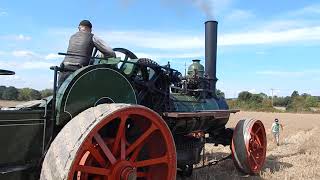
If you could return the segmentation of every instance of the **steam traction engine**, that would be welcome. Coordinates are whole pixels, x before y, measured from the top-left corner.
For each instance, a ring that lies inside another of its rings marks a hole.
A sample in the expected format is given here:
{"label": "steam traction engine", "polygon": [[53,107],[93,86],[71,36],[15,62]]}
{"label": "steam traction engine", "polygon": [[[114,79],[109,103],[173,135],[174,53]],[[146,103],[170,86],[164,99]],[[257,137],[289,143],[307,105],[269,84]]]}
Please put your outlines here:
{"label": "steam traction engine", "polygon": [[[265,162],[266,148],[266,136],[264,127],[261,121],[252,119],[240,120],[234,129],[229,129],[225,127],[231,113],[236,113],[238,110],[229,110],[225,99],[216,96],[216,80],[217,21],[207,21],[205,25],[205,70],[198,60],[193,60],[193,64],[188,68],[188,73],[184,78],[178,71],[171,69],[169,64],[163,67],[150,59],[138,58],[130,51],[119,47],[114,50],[125,55],[125,59],[115,58],[104,59],[97,57],[93,57],[89,66],[81,68],[70,75],[57,91],[56,86],[57,72],[70,70],[63,67],[52,67],[55,73],[55,89],[53,97],[13,109],[0,111],[0,132],[5,134],[1,134],[0,169],[3,177],[15,179],[34,179],[39,178],[39,173],[41,179],[115,179],[132,180],[137,179],[160,180],[171,180],[176,178],[177,171],[186,176],[190,175],[194,165],[200,163],[201,153],[205,143],[221,144],[225,146],[230,146],[235,166],[242,172],[252,174],[259,172]],[[70,56],[78,56],[73,54],[64,54]],[[204,163],[209,164],[214,161]]]}

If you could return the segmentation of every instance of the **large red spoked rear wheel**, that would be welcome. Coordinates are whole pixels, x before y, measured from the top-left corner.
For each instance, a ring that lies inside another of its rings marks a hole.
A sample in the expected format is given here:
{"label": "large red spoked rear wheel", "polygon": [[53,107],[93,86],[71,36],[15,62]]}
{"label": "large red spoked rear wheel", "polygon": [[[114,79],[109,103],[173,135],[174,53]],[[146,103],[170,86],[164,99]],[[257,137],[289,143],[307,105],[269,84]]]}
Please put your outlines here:
{"label": "large red spoked rear wheel", "polygon": [[265,161],[266,156],[267,142],[265,129],[263,124],[260,120],[250,119],[248,120],[240,120],[234,129],[231,147],[232,154],[235,166],[241,171],[248,174],[255,174],[259,172],[263,166]]}
{"label": "large red spoked rear wheel", "polygon": [[103,104],[85,111],[80,114],[69,122],[61,131],[51,145],[43,164],[41,175],[41,179],[67,179],[86,180],[90,179],[97,180],[162,180],[172,180],[176,178],[176,153],[173,138],[169,129],[163,119],[155,112],[145,107],[137,105],[117,104]]}

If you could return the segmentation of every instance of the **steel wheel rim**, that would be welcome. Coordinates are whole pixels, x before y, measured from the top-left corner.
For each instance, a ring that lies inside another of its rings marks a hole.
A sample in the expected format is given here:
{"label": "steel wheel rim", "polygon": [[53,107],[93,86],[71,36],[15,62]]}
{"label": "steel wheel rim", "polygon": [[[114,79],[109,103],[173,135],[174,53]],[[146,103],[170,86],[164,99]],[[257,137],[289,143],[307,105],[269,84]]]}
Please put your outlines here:
{"label": "steel wheel rim", "polygon": [[[75,156],[73,163],[69,172],[68,179],[121,179],[125,180],[144,179],[174,179],[176,175],[176,157],[175,148],[172,136],[166,124],[159,115],[147,108],[138,106],[128,107],[116,111],[105,117],[92,129],[83,142]],[[108,137],[101,131],[108,130],[115,121],[119,123],[113,137]],[[139,134],[134,136],[133,140],[127,137],[133,135],[133,133]],[[132,127],[131,131],[127,124],[130,120]],[[141,129],[141,134],[135,132],[135,129]]]}
{"label": "steel wheel rim", "polygon": [[265,129],[261,121],[257,120],[259,121],[255,121],[250,127],[250,131],[249,129],[250,134],[250,138],[246,141],[247,153],[247,158],[252,172],[255,173],[259,172],[263,165],[266,157],[266,146],[267,146],[266,142],[266,138]]}
{"label": "steel wheel rim", "polygon": [[[231,146],[232,156],[236,166],[242,171],[246,173],[250,173],[253,174],[258,173],[261,169],[265,161],[266,155],[267,142],[265,130],[263,123],[259,120],[250,119],[252,120],[243,120],[239,121],[239,122],[235,128],[234,132]],[[239,133],[242,135],[239,137]]]}

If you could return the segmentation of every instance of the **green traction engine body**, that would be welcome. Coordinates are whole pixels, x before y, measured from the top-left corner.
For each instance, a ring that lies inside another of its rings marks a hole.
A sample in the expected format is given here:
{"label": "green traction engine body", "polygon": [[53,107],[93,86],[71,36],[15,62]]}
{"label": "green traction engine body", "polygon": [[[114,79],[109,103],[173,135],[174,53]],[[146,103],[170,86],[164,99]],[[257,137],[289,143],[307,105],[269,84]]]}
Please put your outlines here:
{"label": "green traction engine body", "polygon": [[[195,132],[204,132],[210,135],[205,141],[218,144],[230,145],[232,132],[225,127],[231,113],[237,112],[228,109],[225,99],[216,95],[215,84],[217,80],[215,76],[215,53],[206,55],[206,71],[199,61],[195,59],[188,69],[187,75],[182,76],[180,72],[171,68],[169,64],[165,66],[161,66],[151,59],[139,58],[128,50],[116,47],[115,51],[125,55],[125,59],[115,58],[104,59],[100,58],[93,59],[90,65],[79,69],[71,74],[56,92],[54,96],[17,107],[6,109],[0,111],[0,179],[33,179],[38,177],[42,161],[51,142],[63,127],[74,117],[88,108],[105,103],[115,103],[138,104],[145,106],[155,111],[164,119],[172,133],[176,146],[178,167],[199,163],[200,153],[205,143],[199,139],[189,135]],[[55,66],[55,79],[59,71],[67,71],[69,70]],[[206,46],[211,51],[216,51],[216,47]]]}

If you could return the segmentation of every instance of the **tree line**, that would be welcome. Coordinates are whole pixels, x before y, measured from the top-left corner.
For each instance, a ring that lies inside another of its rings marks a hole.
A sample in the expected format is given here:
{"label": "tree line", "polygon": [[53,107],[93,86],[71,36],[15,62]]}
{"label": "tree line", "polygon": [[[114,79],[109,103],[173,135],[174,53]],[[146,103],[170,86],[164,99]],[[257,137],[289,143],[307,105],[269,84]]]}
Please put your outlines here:
{"label": "tree line", "polygon": [[279,111],[275,107],[279,106],[280,107],[284,107],[286,112],[319,112],[320,106],[320,97],[313,96],[310,94],[304,93],[300,95],[298,91],[294,91],[290,96],[283,97],[273,96],[269,96],[263,93],[255,94],[251,93],[247,91],[244,91],[239,94],[237,99],[229,99],[228,102],[230,108],[234,108],[238,109],[258,111],[268,111],[272,112]]}
{"label": "tree line", "polygon": [[12,100],[23,101],[38,100],[52,95],[52,89],[45,89],[40,91],[30,88],[22,88],[20,89],[12,86],[6,87],[8,86],[0,86],[0,100]]}

